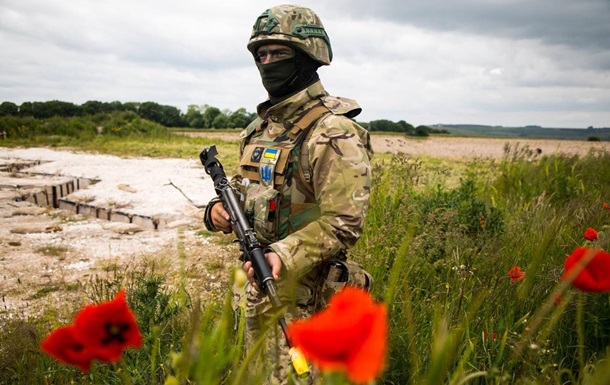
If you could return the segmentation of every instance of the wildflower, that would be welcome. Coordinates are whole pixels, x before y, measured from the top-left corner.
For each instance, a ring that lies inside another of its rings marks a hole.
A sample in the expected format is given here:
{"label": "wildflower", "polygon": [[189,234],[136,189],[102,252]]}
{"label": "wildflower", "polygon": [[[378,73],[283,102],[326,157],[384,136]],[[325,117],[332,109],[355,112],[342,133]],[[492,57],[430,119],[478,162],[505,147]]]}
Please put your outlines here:
{"label": "wildflower", "polygon": [[42,342],[41,347],[44,352],[52,356],[61,362],[77,366],[84,372],[88,372],[90,369],[91,361],[95,358],[91,349],[86,349],[84,344],[78,340],[75,335],[73,326],[65,326],[54,329]]}
{"label": "wildflower", "polygon": [[96,359],[105,362],[116,362],[120,360],[123,350],[129,347],[137,347],[141,345],[142,337],[133,314],[127,305],[124,291],[120,291],[113,300],[94,305],[88,305],[77,314],[72,325],[59,327],[51,332],[41,343],[42,350],[62,362],[77,366],[84,372],[89,371],[92,361]]}
{"label": "wildflower", "polygon": [[596,230],[592,228],[588,228],[585,232],[584,234],[584,238],[589,241],[593,241],[598,239],[598,234],[599,234]]}
{"label": "wildflower", "polygon": [[[488,331],[484,331],[483,333],[483,337],[485,340],[489,340],[490,337]],[[497,332],[493,332],[491,335],[491,339],[495,342],[497,339]]]}
{"label": "wildflower", "polygon": [[610,204],[606,202],[603,203],[603,208],[605,209],[610,210]]}
{"label": "wildflower", "polygon": [[85,341],[87,345],[99,350],[105,361],[119,361],[123,350],[129,347],[139,348],[142,341],[142,337],[133,314],[127,304],[124,291],[120,291],[112,301],[89,305],[80,311],[75,318],[74,323],[75,328],[78,334]]}
{"label": "wildflower", "polygon": [[368,292],[358,288],[346,287],[330,299],[328,307],[324,310],[307,319],[292,323],[289,327],[289,334],[292,341],[303,353],[310,360],[323,370],[336,370],[345,371],[349,379],[357,383],[366,383],[376,378],[380,373],[385,363],[388,330],[387,317],[387,310],[384,304],[376,304]]}
{"label": "wildflower", "polygon": [[524,278],[526,274],[523,270],[522,272],[520,266],[514,266],[514,267],[510,269],[507,275],[510,277],[512,282],[514,283]]}
{"label": "wildflower", "polygon": [[563,280],[571,279],[571,275],[572,269],[582,269],[575,278],[571,281],[572,286],[583,291],[590,292],[610,292],[610,253],[604,251],[599,249],[591,249],[583,247],[577,247],[572,254],[567,257],[564,263],[564,272],[562,276]]}

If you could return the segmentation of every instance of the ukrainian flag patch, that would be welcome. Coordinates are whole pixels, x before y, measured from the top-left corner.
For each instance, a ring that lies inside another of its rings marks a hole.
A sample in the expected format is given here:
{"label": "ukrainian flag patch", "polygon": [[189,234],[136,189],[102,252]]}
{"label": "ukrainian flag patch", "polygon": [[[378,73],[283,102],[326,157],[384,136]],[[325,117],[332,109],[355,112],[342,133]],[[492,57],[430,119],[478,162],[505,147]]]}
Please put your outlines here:
{"label": "ukrainian flag patch", "polygon": [[277,149],[267,148],[264,153],[263,156],[263,158],[268,159],[276,159],[279,157],[280,151]]}

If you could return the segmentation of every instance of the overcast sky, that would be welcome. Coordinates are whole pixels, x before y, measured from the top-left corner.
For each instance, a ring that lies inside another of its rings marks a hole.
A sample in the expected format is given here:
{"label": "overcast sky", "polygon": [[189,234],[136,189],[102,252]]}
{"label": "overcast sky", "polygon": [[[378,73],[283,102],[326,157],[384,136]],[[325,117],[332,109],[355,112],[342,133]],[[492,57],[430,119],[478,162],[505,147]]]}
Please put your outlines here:
{"label": "overcast sky", "polygon": [[[366,122],[374,119],[404,120],[412,124],[463,123],[511,126],[536,125],[547,127],[610,127],[610,0],[316,0],[297,3],[311,8],[320,16],[330,37],[334,54],[332,65],[318,70],[323,83],[330,94],[356,99],[364,110],[357,120]],[[252,58],[245,47],[255,20],[265,9],[282,3],[241,0],[208,1],[200,0],[0,0],[0,101],[14,102],[60,100],[81,104],[89,100],[133,102],[151,101],[177,107],[185,112],[189,104],[208,105],[233,111],[242,107],[251,112],[267,97]]]}

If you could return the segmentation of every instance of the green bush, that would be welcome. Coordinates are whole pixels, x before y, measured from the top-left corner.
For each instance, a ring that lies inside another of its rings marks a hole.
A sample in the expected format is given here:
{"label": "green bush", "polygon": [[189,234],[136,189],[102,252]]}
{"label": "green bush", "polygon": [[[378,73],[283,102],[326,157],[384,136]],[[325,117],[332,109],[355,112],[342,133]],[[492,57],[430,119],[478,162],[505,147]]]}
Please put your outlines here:
{"label": "green bush", "polygon": [[0,128],[7,133],[7,138],[14,140],[35,140],[41,143],[58,138],[67,138],[88,141],[92,140],[99,134],[103,135],[121,137],[162,138],[166,138],[170,135],[168,129],[160,125],[141,118],[135,113],[130,111],[71,117],[52,117],[45,119],[39,119],[28,117],[4,116],[0,117]]}

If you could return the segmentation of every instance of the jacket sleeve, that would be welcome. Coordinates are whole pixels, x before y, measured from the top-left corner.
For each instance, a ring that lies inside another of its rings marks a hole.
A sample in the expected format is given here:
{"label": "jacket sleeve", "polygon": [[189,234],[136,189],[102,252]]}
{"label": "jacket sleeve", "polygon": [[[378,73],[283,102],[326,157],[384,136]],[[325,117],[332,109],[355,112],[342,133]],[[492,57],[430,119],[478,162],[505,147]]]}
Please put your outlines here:
{"label": "jacket sleeve", "polygon": [[222,201],[219,197],[213,197],[208,203],[205,208],[203,219],[204,224],[207,230],[212,232],[216,232],[218,231],[215,227],[212,222],[211,215],[212,207],[216,204]]}
{"label": "jacket sleeve", "polygon": [[332,115],[322,121],[315,129],[308,143],[311,180],[315,196],[321,215],[317,220],[270,246],[280,257],[286,270],[290,273],[300,276],[307,273],[318,263],[337,255],[341,251],[352,247],[362,234],[364,221],[368,207],[371,185],[371,168],[370,159],[372,152],[368,138],[368,132],[351,120],[342,116]]}

